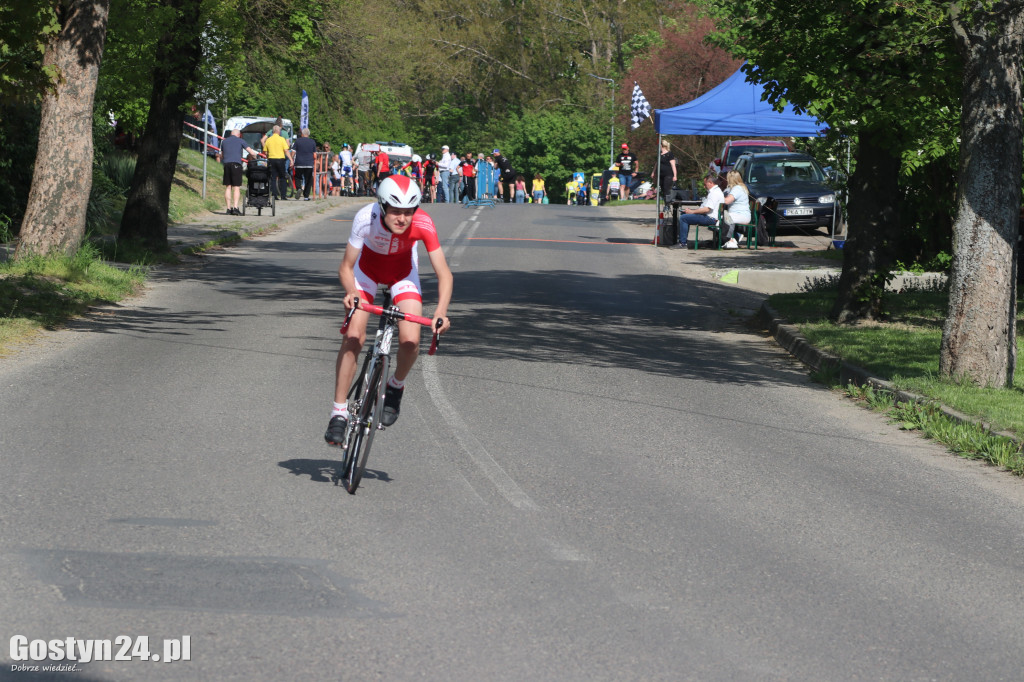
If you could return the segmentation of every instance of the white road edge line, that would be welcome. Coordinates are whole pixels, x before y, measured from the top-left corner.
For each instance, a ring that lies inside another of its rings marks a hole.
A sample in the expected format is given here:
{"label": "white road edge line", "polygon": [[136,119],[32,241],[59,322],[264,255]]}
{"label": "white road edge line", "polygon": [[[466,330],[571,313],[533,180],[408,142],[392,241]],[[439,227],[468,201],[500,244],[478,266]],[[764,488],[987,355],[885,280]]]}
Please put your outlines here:
{"label": "white road edge line", "polygon": [[518,509],[539,510],[539,506],[532,500],[498,464],[479,441],[474,437],[470,428],[447,399],[438,374],[435,357],[427,356],[421,359],[424,383],[434,403],[464,451],[507,501]]}

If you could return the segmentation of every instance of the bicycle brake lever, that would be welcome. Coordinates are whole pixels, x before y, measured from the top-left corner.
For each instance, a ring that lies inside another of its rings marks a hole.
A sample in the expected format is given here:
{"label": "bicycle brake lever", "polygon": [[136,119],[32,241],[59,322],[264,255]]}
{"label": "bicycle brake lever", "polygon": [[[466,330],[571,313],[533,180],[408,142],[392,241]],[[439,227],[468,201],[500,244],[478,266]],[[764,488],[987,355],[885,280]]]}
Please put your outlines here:
{"label": "bicycle brake lever", "polygon": [[443,320],[439,319],[435,322],[435,327],[430,348],[427,355],[434,355],[439,347],[439,336],[438,331],[443,325]]}
{"label": "bicycle brake lever", "polygon": [[344,321],[343,325],[340,330],[340,334],[345,334],[349,325],[352,316],[359,306],[360,301],[357,296],[354,300],[353,308],[349,310]]}

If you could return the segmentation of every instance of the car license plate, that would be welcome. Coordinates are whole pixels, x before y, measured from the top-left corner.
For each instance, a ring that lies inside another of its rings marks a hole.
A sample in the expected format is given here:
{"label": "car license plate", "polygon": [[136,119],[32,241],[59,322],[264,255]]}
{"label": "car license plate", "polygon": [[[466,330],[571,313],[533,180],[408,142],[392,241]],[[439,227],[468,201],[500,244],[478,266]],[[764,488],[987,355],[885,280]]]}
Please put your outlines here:
{"label": "car license plate", "polygon": [[787,209],[783,213],[787,216],[800,216],[813,215],[813,209],[809,208],[793,208]]}

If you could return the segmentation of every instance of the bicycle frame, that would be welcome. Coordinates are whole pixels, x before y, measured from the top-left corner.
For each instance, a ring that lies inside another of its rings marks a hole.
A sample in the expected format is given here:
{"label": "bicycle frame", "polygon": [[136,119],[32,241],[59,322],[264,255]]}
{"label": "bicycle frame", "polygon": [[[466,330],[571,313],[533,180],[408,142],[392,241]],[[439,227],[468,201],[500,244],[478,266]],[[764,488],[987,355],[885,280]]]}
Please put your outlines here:
{"label": "bicycle frame", "polygon": [[[349,424],[342,447],[344,452],[341,474],[335,477],[335,481],[344,480],[349,493],[354,493],[362,476],[375,431],[385,429],[379,418],[383,407],[384,391],[393,340],[399,321],[408,321],[431,327],[434,321],[429,318],[405,313],[391,304],[390,292],[386,292],[382,307],[356,300],[346,317],[341,333],[346,333],[353,314],[358,309],[379,315],[380,319],[375,337],[372,351],[366,354],[362,367],[347,396],[349,403]],[[438,346],[439,320],[433,336],[429,354],[433,356]]]}

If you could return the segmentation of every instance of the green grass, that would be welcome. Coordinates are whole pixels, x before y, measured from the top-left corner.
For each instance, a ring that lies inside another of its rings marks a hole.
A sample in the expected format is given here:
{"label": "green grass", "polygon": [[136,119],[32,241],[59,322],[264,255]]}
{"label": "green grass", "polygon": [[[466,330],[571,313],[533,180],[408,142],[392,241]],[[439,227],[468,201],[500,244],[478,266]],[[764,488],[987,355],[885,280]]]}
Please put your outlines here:
{"label": "green grass", "polygon": [[[185,147],[179,148],[178,159],[178,163],[186,163],[197,168],[201,169],[203,164],[203,156],[201,152]],[[208,164],[208,168],[218,165],[215,157],[209,157]]]}
{"label": "green grass", "polygon": [[[91,239],[85,241],[75,256],[34,257],[0,264],[0,354],[10,351],[16,344],[26,341],[43,329],[53,329],[68,319],[81,314],[92,305],[123,300],[141,289],[148,266],[155,264],[174,264],[181,259],[172,251],[155,252],[140,245],[108,238],[118,232],[123,204],[121,197],[102,211],[103,223],[90,228]],[[207,200],[202,198],[202,154],[189,149],[181,149],[170,196],[169,218],[171,222],[183,222],[204,211],[221,209],[223,200],[223,189],[219,181],[221,166],[211,158],[207,167]],[[103,171],[112,187],[123,192],[134,170],[134,159],[113,156],[104,161]],[[12,237],[9,222],[0,220],[0,241],[9,241]],[[199,251],[236,240],[241,237],[227,237],[190,250]],[[117,267],[105,261],[125,262],[128,267]]]}
{"label": "green grass", "polygon": [[952,451],[965,458],[981,460],[1006,469],[1019,476],[1024,476],[1024,455],[1021,444],[1011,439],[989,432],[981,424],[956,420],[943,413],[939,403],[898,402],[893,394],[868,386],[858,387],[851,384],[845,390],[850,397],[863,402],[871,409],[888,414],[890,422],[905,430],[919,431],[926,437],[944,444]]}
{"label": "green grass", "polygon": [[142,244],[129,240],[98,240],[92,243],[99,251],[103,259],[116,262],[146,267],[158,264],[166,264],[171,265],[180,263],[181,259],[178,253],[169,248],[162,251],[155,251]]}
{"label": "green grass", "polygon": [[145,278],[145,269],[137,266],[122,269],[103,262],[97,249],[87,242],[74,256],[31,257],[0,264],[0,354],[9,351],[13,345],[29,338],[45,327],[51,329],[73,316],[83,313],[89,306],[121,300],[136,293],[141,287]]}
{"label": "green grass", "polygon": [[794,255],[821,259],[823,260],[834,261],[840,265],[843,260],[843,252],[840,250],[830,248],[823,250],[799,251],[794,253]]}
{"label": "green grass", "polygon": [[[179,149],[178,164],[171,190],[168,215],[171,222],[185,222],[194,216],[205,211],[215,211],[223,208],[223,187],[221,183],[221,165],[211,157],[207,164],[206,200],[202,199],[202,173],[203,157],[201,153],[188,149]],[[189,164],[187,168],[182,167],[182,163]]]}
{"label": "green grass", "polygon": [[[844,326],[831,323],[826,317],[837,295],[833,292],[809,292],[773,295],[768,301],[784,318],[796,325],[814,346],[832,353],[883,378],[890,380],[899,388],[926,396],[965,414],[985,420],[1000,428],[1024,435],[1024,363],[1018,362],[1012,388],[986,389],[941,379],[939,375],[939,354],[942,325],[946,314],[947,296],[945,292],[913,291],[892,295],[887,302],[891,317],[887,322]],[[1018,317],[1017,343],[1019,357],[1024,359],[1024,313]],[[1018,302],[1018,311],[1024,307]]]}

